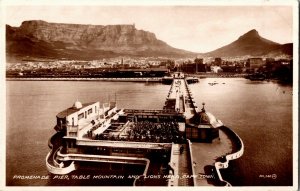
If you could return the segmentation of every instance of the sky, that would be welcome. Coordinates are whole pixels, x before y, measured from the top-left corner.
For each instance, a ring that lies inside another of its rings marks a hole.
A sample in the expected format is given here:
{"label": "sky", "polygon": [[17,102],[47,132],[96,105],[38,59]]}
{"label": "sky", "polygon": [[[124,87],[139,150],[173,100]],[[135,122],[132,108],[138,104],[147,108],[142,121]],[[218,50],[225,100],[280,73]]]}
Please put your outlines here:
{"label": "sky", "polygon": [[202,53],[214,50],[232,42],[245,33],[253,29],[257,30],[261,36],[268,39],[282,44],[287,43],[291,43],[293,38],[293,11],[291,6],[200,6],[196,5],[188,6],[183,5],[145,6],[98,6],[88,6],[58,5],[46,6],[40,5],[32,6],[20,5],[14,6],[9,5],[5,9],[5,23],[14,26],[20,26],[23,21],[28,20],[43,20],[48,22],[63,23],[91,24],[96,25],[127,24],[134,24],[137,29],[155,33],[156,37],[174,47],[195,52]]}

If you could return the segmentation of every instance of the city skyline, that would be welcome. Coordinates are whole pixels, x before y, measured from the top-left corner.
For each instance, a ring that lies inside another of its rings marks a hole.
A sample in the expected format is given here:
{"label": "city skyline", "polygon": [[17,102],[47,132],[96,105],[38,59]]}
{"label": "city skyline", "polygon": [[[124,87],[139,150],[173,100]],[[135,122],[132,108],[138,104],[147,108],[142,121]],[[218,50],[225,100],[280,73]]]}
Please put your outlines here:
{"label": "city skyline", "polygon": [[157,38],[176,48],[182,49],[199,53],[209,52],[226,45],[238,39],[238,37],[251,30],[256,29],[262,37],[281,44],[289,43],[293,42],[293,11],[292,6],[193,6],[59,6],[55,5],[51,6],[38,6],[7,6],[5,10],[6,14],[5,24],[13,26],[20,26],[23,21],[28,20],[43,20],[48,22],[61,23],[86,24],[101,25],[126,24],[135,24],[136,29],[153,32]]}

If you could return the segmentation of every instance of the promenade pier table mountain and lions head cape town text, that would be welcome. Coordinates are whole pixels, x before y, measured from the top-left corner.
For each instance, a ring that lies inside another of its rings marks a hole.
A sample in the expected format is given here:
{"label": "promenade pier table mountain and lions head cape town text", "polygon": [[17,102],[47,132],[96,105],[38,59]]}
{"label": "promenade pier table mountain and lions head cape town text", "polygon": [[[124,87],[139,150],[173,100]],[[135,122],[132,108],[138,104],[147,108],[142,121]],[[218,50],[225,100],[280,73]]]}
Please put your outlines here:
{"label": "promenade pier table mountain and lions head cape town text", "polygon": [[147,186],[203,188],[218,188],[243,187],[243,189],[264,188],[295,190],[297,186],[296,158],[295,151],[297,110],[293,110],[298,100],[296,94],[298,61],[294,55],[298,45],[295,38],[295,11],[293,3],[273,4],[267,2],[257,5],[237,5],[233,6],[192,4],[182,5],[84,5],[80,6],[55,4],[51,6],[10,4],[5,5],[5,50],[6,118],[5,145],[6,155],[4,189],[38,186],[49,188],[56,186],[88,186],[91,190],[97,186],[127,186],[123,188]]}

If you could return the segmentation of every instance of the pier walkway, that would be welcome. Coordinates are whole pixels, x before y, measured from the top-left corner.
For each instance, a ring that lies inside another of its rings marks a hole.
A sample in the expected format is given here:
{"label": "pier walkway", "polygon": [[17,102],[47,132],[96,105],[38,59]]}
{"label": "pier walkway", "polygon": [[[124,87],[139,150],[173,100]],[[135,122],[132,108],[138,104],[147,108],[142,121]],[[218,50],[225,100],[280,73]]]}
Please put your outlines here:
{"label": "pier walkway", "polygon": [[[188,149],[187,145],[183,145],[184,149],[182,153],[180,153],[180,144],[173,144],[172,147],[170,165],[175,171],[171,173],[175,176],[169,180],[169,186],[215,186],[220,184],[219,177],[214,166],[217,161],[222,161],[223,157],[232,152],[236,146],[234,142],[228,134],[220,129],[219,132],[219,139],[215,140],[211,143],[193,142],[191,146],[191,150]],[[174,78],[174,79],[168,94],[164,109],[173,109],[173,111],[184,116],[187,123],[194,115],[200,111],[193,97],[193,95],[185,78]],[[212,114],[206,113],[209,117]]]}
{"label": "pier walkway", "polygon": [[[189,159],[190,153],[186,144],[174,144],[172,145],[171,154],[171,159],[169,164],[173,169],[174,171],[170,174],[172,174],[171,178],[169,181],[169,186],[194,186],[193,180],[192,177],[193,173],[192,171],[192,167]],[[184,147],[182,151],[180,151],[180,146]]]}
{"label": "pier walkway", "polygon": [[186,145],[183,145],[183,151],[179,156],[179,167],[178,171],[180,179],[179,178],[178,186],[193,186],[192,178],[189,177],[193,174],[192,173],[191,166],[189,158],[189,154]]}
{"label": "pier walkway", "polygon": [[[177,77],[179,78],[174,78],[173,83],[172,83],[166,100],[164,110],[172,110],[175,112],[184,116],[187,121],[194,116],[194,114],[198,112],[198,108],[194,100],[193,96],[186,79],[182,77]],[[169,181],[169,186],[194,186],[193,171],[191,160],[191,151],[187,148],[190,148],[185,144],[173,144],[172,147],[170,165],[174,170],[171,174],[174,176]],[[184,148],[180,151],[181,146]]]}
{"label": "pier walkway", "polygon": [[175,78],[172,83],[165,104],[165,109],[173,109],[175,112],[183,114],[186,118],[187,119],[191,118],[198,110],[198,108],[195,102],[186,80],[187,79],[181,78]]}

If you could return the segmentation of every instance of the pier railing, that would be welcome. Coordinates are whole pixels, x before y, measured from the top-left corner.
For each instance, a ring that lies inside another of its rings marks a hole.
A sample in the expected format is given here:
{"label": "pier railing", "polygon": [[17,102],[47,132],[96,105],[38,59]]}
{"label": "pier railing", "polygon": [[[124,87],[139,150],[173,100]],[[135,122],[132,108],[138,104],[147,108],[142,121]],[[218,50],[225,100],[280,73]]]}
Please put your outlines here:
{"label": "pier railing", "polygon": [[[146,158],[130,157],[111,156],[97,155],[76,154],[63,154],[58,151],[58,159],[66,161],[73,160],[73,161],[70,166],[73,167],[74,165],[74,161],[89,161],[100,162],[115,163],[132,164],[136,164],[145,165],[145,167],[144,171],[142,175],[143,177],[147,176],[148,171],[150,164],[150,160]],[[132,185],[136,186],[137,180],[139,180],[140,177],[139,177],[134,180],[134,184]],[[57,168],[56,167],[56,171],[58,174]],[[65,171],[60,171],[63,172]]]}
{"label": "pier railing", "polygon": [[[48,171],[53,174],[58,174],[60,175],[67,174],[75,170],[76,170],[76,168],[74,162],[72,162],[69,166],[65,167],[57,167],[50,164],[49,160],[54,160],[53,157],[53,150],[52,150],[47,154],[46,159],[46,166]],[[54,161],[52,162],[55,164],[57,164]]]}
{"label": "pier railing", "polygon": [[232,137],[233,135],[234,141],[237,141],[238,147],[238,151],[235,152],[227,155],[225,157],[226,162],[217,162],[216,161],[215,166],[219,180],[227,186],[231,186],[231,184],[227,181],[223,179],[221,174],[220,169],[225,169],[229,167],[229,162],[230,160],[234,160],[241,157],[243,155],[244,151],[244,145],[242,139],[231,129],[225,126],[219,127],[225,130],[223,131],[226,131],[231,134]]}
{"label": "pier railing", "polygon": [[[146,165],[142,176],[144,177],[147,176],[149,167],[150,165],[150,160],[146,158],[144,158],[140,159],[146,162]],[[137,178],[135,178],[133,185],[133,186],[137,186],[137,181],[141,178],[139,177]]]}
{"label": "pier railing", "polygon": [[137,142],[121,141],[117,141],[99,140],[95,140],[81,139],[77,139],[76,143],[77,145],[88,146],[105,146],[109,147],[128,148],[134,148],[139,149],[137,148],[152,149],[163,149],[170,148],[171,143],[161,143],[143,142]]}
{"label": "pier railing", "polygon": [[159,114],[176,114],[176,112],[175,111],[171,109],[156,110],[154,109],[155,110],[148,109],[150,110],[139,109],[141,110],[135,109],[125,109],[124,112],[127,113],[135,114],[144,113]]}
{"label": "pier railing", "polygon": [[191,102],[192,108],[196,111],[194,112],[198,112],[198,107],[195,101],[191,91],[186,80],[185,79],[185,83],[188,94],[188,96]]}
{"label": "pier railing", "polygon": [[171,186],[178,186],[178,178],[179,180],[178,167],[179,163],[178,162],[178,155],[174,154],[174,153],[178,152],[179,149],[178,144],[176,144],[172,143],[171,151],[171,155],[169,164],[168,165],[174,170],[169,170],[169,175],[171,175],[169,179],[168,180],[168,184],[169,188]]}
{"label": "pier railing", "polygon": [[190,162],[192,170],[192,174],[194,175],[193,177],[193,185],[196,186],[197,186],[196,176],[195,175],[196,175],[194,167],[195,162],[194,162],[193,158],[193,154],[191,145],[193,144],[191,142],[188,138],[187,140],[188,146],[188,150],[189,154]]}

